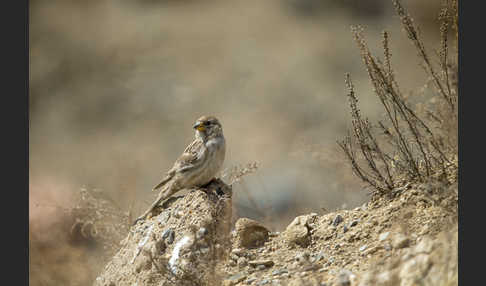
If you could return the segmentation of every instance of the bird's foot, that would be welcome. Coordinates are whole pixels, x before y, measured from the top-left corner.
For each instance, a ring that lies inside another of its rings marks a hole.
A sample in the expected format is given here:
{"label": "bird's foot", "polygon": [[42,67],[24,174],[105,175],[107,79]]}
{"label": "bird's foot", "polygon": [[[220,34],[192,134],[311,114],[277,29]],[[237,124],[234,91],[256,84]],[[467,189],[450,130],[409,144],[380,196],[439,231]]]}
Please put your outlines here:
{"label": "bird's foot", "polygon": [[138,222],[143,220],[146,218],[144,216],[140,216],[142,217],[138,217],[137,220],[136,218],[132,224],[132,226],[136,225]]}
{"label": "bird's foot", "polygon": [[144,221],[145,219],[150,217],[152,211],[147,211],[147,212],[140,216],[136,219],[135,220],[132,225],[132,226],[137,224],[140,221]]}

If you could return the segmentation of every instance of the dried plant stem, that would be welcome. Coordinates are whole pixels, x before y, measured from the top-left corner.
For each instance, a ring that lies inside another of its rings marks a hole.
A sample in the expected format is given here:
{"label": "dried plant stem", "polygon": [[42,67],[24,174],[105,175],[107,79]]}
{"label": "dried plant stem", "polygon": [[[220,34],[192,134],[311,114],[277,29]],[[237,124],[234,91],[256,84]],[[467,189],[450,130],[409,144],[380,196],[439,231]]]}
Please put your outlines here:
{"label": "dried plant stem", "polygon": [[[353,132],[338,143],[349,161],[355,174],[362,180],[373,187],[380,193],[387,193],[398,186],[398,182],[405,180],[409,181],[417,180],[422,181],[433,175],[445,177],[458,166],[449,159],[457,156],[457,144],[446,144],[448,136],[447,132],[457,133],[456,124],[450,124],[451,120],[457,120],[457,85],[451,82],[449,70],[455,67],[449,60],[449,54],[447,34],[451,20],[454,24],[457,19],[452,16],[457,14],[453,8],[447,7],[443,9],[439,18],[442,22],[441,29],[441,48],[439,54],[440,70],[441,78],[432,66],[421,40],[411,18],[398,0],[392,0],[409,38],[414,44],[422,61],[436,88],[437,93],[444,104],[437,105],[436,115],[428,109],[425,114],[440,128],[433,129],[425,119],[408,103],[395,79],[389,46],[389,35],[385,30],[382,41],[384,58],[383,63],[372,55],[365,41],[362,27],[352,27],[352,31],[376,95],[379,99],[385,111],[385,121],[379,121],[378,125],[386,141],[380,141],[368,120],[363,119],[358,108],[358,101],[350,76],[346,74],[345,82],[348,90],[347,94],[351,111]],[[442,105],[449,106],[446,111],[440,109]],[[359,154],[355,149],[355,143],[360,148]],[[452,4],[447,0],[448,5]]]}

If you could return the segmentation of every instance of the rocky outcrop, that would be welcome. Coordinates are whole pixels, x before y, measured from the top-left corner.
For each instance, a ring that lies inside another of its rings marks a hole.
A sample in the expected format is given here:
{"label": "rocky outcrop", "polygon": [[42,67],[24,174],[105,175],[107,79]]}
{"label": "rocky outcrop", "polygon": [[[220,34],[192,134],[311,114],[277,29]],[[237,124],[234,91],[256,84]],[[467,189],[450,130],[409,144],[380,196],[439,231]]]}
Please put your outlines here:
{"label": "rocky outcrop", "polygon": [[445,185],[429,192],[421,189],[422,185],[415,185],[393,198],[377,198],[351,210],[340,210],[324,214],[313,213],[296,217],[282,232],[272,232],[259,222],[246,218],[241,218],[236,222],[234,231],[230,233],[231,211],[231,189],[221,182],[215,182],[205,190],[193,190],[186,195],[170,199],[156,212],[161,211],[153,217],[133,227],[116,254],[96,281],[95,285],[272,285],[302,285],[317,286],[324,285],[345,286],[392,285],[457,285],[458,271],[457,185]]}
{"label": "rocky outcrop", "polygon": [[231,249],[229,235],[230,235],[232,206],[231,201],[232,194],[231,188],[218,179],[204,189],[194,189],[185,195],[171,198],[163,203],[159,213],[144,221],[140,222],[133,226],[128,235],[121,243],[121,247],[94,282],[94,286],[129,285],[216,285],[220,284],[221,279],[216,270],[216,265],[225,259],[228,254],[227,250]]}

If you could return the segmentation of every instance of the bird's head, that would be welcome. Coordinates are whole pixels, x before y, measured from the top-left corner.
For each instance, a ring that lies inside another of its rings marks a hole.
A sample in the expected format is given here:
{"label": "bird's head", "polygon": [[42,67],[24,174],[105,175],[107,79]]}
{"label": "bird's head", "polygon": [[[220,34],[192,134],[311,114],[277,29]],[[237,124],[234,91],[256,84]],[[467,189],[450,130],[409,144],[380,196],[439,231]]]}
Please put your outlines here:
{"label": "bird's head", "polygon": [[198,136],[205,140],[218,136],[222,136],[222,127],[219,121],[216,117],[212,116],[202,116],[197,120],[193,126],[193,127],[196,131],[196,136]]}

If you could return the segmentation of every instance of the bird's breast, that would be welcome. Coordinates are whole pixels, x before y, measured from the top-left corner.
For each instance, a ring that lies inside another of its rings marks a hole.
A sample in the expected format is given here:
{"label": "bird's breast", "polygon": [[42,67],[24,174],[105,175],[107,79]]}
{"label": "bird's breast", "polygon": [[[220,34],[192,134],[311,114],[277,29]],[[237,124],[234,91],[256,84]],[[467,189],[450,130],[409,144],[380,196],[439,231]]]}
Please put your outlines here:
{"label": "bird's breast", "polygon": [[225,156],[225,145],[224,138],[215,138],[206,142],[206,158],[205,162],[206,162],[202,176],[200,180],[209,182],[220,170],[223,164]]}

